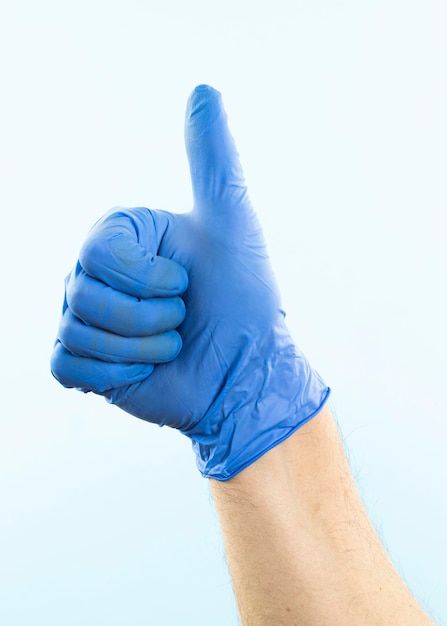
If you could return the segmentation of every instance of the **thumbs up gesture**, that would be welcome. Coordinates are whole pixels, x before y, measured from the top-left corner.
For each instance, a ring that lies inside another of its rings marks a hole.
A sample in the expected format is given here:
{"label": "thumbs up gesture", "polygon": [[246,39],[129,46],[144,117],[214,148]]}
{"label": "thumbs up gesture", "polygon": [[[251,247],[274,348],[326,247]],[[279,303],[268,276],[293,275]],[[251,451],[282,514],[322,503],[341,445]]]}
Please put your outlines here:
{"label": "thumbs up gesture", "polygon": [[201,475],[226,481],[290,435],[320,411],[330,391],[290,338],[259,221],[250,203],[237,151],[229,129],[220,93],[203,84],[191,93],[186,111],[185,138],[195,202],[191,213],[177,214],[143,208],[113,209],[94,225],[82,247],[76,265],[67,278],[63,311],[51,362],[52,373],[62,385],[101,394],[128,413],[151,422],[176,428],[191,439]]}

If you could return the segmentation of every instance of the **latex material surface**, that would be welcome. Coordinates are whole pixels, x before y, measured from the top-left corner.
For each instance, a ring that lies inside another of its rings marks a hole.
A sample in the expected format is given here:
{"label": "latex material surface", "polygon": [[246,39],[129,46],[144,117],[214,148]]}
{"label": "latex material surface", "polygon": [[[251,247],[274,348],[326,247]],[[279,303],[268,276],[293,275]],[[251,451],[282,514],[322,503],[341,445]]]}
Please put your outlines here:
{"label": "latex material surface", "polygon": [[129,413],[148,421],[178,429],[192,439],[199,469],[204,476],[224,480],[231,478],[318,413],[330,391],[290,338],[281,307],[280,298],[258,219],[250,203],[236,149],[230,133],[220,94],[205,84],[196,88],[189,99],[186,114],[185,137],[194,195],[194,208],[189,214],[174,214],[142,208],[112,210],[93,227],[80,253],[79,260],[67,281],[63,313],[51,365],[53,374],[63,385],[100,394]]}

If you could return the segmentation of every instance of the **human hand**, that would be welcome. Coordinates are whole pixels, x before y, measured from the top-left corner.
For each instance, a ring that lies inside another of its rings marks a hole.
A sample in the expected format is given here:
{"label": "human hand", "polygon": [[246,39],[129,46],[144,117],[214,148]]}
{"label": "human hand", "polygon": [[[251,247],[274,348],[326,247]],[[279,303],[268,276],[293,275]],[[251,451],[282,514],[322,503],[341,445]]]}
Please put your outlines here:
{"label": "human hand", "polygon": [[329,390],[290,338],[260,225],[250,202],[234,142],[229,131],[220,93],[203,84],[194,90],[188,102],[185,133],[195,204],[191,213],[177,214],[140,208],[111,210],[94,226],[80,252],[79,261],[67,280],[63,314],[51,364],[53,374],[63,385],[101,394],[125,411],[148,421],[178,429],[191,438],[202,475],[222,480],[231,478],[318,413],[329,395]]}

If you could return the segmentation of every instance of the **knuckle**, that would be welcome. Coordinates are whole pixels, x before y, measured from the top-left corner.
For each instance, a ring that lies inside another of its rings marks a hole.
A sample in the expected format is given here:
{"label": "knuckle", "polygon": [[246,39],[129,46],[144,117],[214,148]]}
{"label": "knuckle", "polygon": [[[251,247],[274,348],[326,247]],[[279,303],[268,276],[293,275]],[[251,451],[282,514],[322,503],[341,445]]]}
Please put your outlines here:
{"label": "knuckle", "polygon": [[62,317],[59,327],[58,339],[67,350],[73,354],[79,354],[82,344],[82,335],[81,331],[83,323],[73,313],[70,308],[67,308]]}
{"label": "knuckle", "polygon": [[59,383],[65,387],[72,387],[69,367],[67,361],[67,355],[62,344],[58,341],[55,346],[52,353],[50,363],[50,370],[53,376]]}

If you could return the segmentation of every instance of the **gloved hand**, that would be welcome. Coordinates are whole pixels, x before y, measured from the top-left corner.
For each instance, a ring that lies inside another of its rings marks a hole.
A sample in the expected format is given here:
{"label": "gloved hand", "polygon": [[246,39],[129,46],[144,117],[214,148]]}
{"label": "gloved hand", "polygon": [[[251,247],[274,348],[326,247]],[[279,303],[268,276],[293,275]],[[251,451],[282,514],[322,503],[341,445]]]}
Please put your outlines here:
{"label": "gloved hand", "polygon": [[203,84],[193,91],[187,105],[185,136],[193,187],[194,207],[190,214],[174,214],[142,208],[112,210],[93,227],[80,253],[78,263],[67,279],[63,314],[51,364],[53,375],[65,386],[98,393],[130,414],[154,423],[171,426],[191,438],[201,475],[224,481],[232,477],[290,435],[320,411],[330,391],[289,336],[261,228],[249,200],[238,156],[229,128],[219,92]]}

